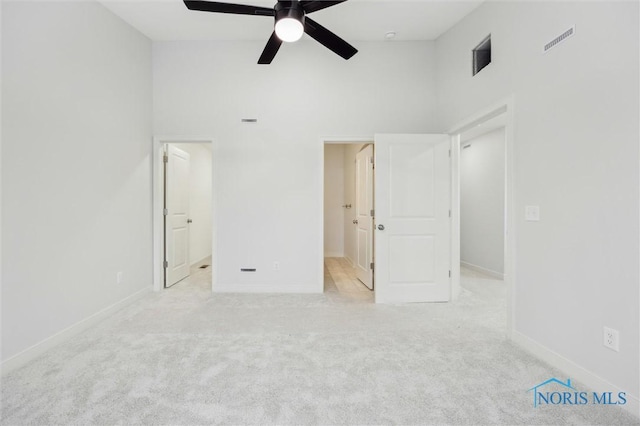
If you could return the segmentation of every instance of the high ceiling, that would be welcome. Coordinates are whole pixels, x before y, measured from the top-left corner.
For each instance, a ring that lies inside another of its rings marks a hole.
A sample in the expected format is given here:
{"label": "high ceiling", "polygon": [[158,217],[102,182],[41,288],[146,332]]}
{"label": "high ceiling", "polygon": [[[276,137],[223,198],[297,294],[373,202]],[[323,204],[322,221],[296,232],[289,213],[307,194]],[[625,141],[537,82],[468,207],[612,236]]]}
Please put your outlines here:
{"label": "high ceiling", "polygon": [[[450,0],[352,0],[314,13],[312,18],[348,41],[380,41],[385,39],[385,34],[391,30],[397,33],[396,40],[433,40],[450,28],[481,4],[483,0],[464,1]],[[269,17],[236,15],[189,11],[180,0],[98,0],[114,13],[153,40],[266,40],[273,30],[273,18]],[[267,7],[273,7],[275,0],[237,0],[232,2]]]}

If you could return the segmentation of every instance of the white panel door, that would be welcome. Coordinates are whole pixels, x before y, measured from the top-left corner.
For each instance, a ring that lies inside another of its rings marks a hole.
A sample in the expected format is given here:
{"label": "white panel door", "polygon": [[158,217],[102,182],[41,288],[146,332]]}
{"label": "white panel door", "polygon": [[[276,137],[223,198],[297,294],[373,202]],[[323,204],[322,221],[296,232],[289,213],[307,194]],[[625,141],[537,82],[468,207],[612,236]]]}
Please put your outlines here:
{"label": "white panel door", "polygon": [[373,290],[373,272],[371,265],[373,258],[372,254],[373,248],[373,217],[371,214],[374,205],[373,200],[373,145],[368,145],[356,155],[356,218],[357,222],[356,251],[356,272],[357,278],[369,288]]}
{"label": "white panel door", "polygon": [[189,180],[190,154],[171,145],[167,145],[167,158],[165,170],[165,258],[166,262],[165,277],[165,288],[170,286],[189,276],[189,231],[188,227],[189,211]]}
{"label": "white panel door", "polygon": [[376,303],[435,302],[449,301],[450,296],[450,220],[449,216],[450,202],[450,161],[449,154],[450,140],[448,135],[432,135],[383,134],[375,136],[376,183],[375,187],[376,215],[375,245],[376,261],[375,267]]}

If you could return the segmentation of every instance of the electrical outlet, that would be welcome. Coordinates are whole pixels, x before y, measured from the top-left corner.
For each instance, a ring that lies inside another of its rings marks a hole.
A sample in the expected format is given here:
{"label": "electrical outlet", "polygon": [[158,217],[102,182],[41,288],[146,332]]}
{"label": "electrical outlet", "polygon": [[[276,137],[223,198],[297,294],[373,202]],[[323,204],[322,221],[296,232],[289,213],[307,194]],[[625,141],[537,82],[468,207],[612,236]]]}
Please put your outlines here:
{"label": "electrical outlet", "polygon": [[535,205],[531,205],[533,206],[525,206],[525,220],[528,221],[540,221],[540,207]]}
{"label": "electrical outlet", "polygon": [[123,272],[121,271],[122,272],[118,272],[116,276],[116,282],[117,284],[121,284],[123,280]]}
{"label": "electrical outlet", "polygon": [[279,262],[275,261],[273,263],[273,270],[275,271],[279,271],[280,269],[280,267]]}
{"label": "electrical outlet", "polygon": [[619,353],[619,333],[617,330],[606,327],[604,327],[603,332],[603,337],[604,341],[603,342],[604,346],[613,350]]}

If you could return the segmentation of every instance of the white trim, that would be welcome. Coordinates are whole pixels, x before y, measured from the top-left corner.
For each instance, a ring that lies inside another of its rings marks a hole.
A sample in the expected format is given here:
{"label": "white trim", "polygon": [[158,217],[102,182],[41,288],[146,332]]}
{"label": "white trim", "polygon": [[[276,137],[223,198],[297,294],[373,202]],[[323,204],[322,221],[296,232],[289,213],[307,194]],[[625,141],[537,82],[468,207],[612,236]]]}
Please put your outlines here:
{"label": "white trim", "polygon": [[190,265],[190,267],[194,267],[193,266],[198,264],[201,263],[207,259],[207,258],[212,257],[212,254],[209,254],[196,261],[192,262]]}
{"label": "white trim", "polygon": [[461,239],[460,234],[460,173],[459,169],[460,159],[460,133],[452,135],[450,150],[451,154],[450,163],[451,205],[450,250],[451,280],[450,284],[451,288],[451,301],[457,300],[461,293],[460,274],[460,270],[459,266],[460,262],[461,250],[460,243]]}
{"label": "white trim", "polygon": [[338,137],[332,136],[330,137],[321,137],[320,140],[322,145],[327,144],[374,144],[374,136],[348,137]]}
{"label": "white trim", "polygon": [[320,257],[319,262],[318,279],[315,292],[324,293],[324,206],[324,148],[326,144],[348,144],[369,143],[374,144],[374,140],[373,136],[355,137],[344,137],[329,136],[325,137],[320,137],[318,146],[319,152],[319,179],[317,188],[318,204],[320,211],[318,229],[319,229],[318,240]]}
{"label": "white trim", "polygon": [[636,417],[640,409],[640,401],[637,395],[632,395],[629,390],[621,389],[583,367],[555,352],[545,346],[523,334],[517,331],[513,331],[512,336],[513,342],[539,359],[562,371],[565,374],[595,391],[600,392],[626,392],[627,400],[627,404],[619,406]]}
{"label": "white trim", "polygon": [[486,108],[451,127],[449,132],[446,133],[453,135],[464,132],[474,127],[500,115],[512,109],[514,105],[514,96],[512,95]]}
{"label": "white trim", "polygon": [[345,257],[343,252],[328,252],[330,253],[325,253],[324,256],[326,259],[327,257],[334,258],[343,258]]}
{"label": "white trim", "polygon": [[460,265],[472,270],[500,280],[504,280],[504,274],[499,272],[466,262],[461,260]]}
{"label": "white trim", "polygon": [[460,206],[459,202],[460,192],[459,177],[460,169],[459,165],[460,139],[460,134],[483,122],[502,114],[506,114],[505,127],[505,146],[506,152],[505,159],[506,163],[505,174],[505,218],[504,279],[507,290],[507,338],[514,333],[514,322],[516,270],[515,265],[516,258],[515,247],[516,237],[514,224],[515,220],[515,159],[514,151],[515,145],[515,119],[514,115],[515,101],[515,96],[512,95],[493,104],[453,126],[448,132],[452,137],[452,238],[455,238],[452,242],[452,298],[460,292]]}
{"label": "white trim", "polygon": [[0,366],[1,374],[4,375],[14,370],[23,366],[52,348],[71,339],[73,337],[102,321],[124,307],[131,304],[146,295],[151,291],[151,287],[146,287],[103,309],[49,337],[24,350],[1,363]]}
{"label": "white trim", "polygon": [[170,143],[174,144],[187,143],[211,143],[212,167],[212,253],[211,257],[212,289],[217,281],[218,270],[217,259],[218,248],[217,243],[217,192],[216,177],[217,169],[216,165],[217,157],[216,153],[217,144],[212,137],[202,136],[161,135],[153,137],[152,175],[153,183],[152,187],[153,223],[153,291],[160,291],[163,287],[164,270],[163,265],[163,217],[162,213],[163,205],[163,169],[162,154],[164,144]]}

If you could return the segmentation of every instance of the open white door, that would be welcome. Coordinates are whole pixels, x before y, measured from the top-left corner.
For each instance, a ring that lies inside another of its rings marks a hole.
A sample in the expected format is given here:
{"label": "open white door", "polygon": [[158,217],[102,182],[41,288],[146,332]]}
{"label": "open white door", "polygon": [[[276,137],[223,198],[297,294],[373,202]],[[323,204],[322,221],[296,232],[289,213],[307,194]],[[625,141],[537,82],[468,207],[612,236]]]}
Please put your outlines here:
{"label": "open white door", "polygon": [[449,154],[450,140],[448,135],[436,135],[383,134],[375,136],[375,153],[376,177],[375,192],[376,208],[375,263],[376,303],[431,302],[449,301],[450,296],[450,161]]}
{"label": "open white door", "polygon": [[373,217],[372,213],[373,207],[373,145],[369,144],[356,154],[356,222],[357,226],[356,247],[356,274],[358,279],[370,289],[373,289],[373,271],[372,267],[373,235]]}
{"label": "open white door", "polygon": [[189,212],[189,181],[190,155],[172,145],[167,145],[167,153],[165,159],[165,287],[171,286],[189,275],[189,232],[188,228]]}

